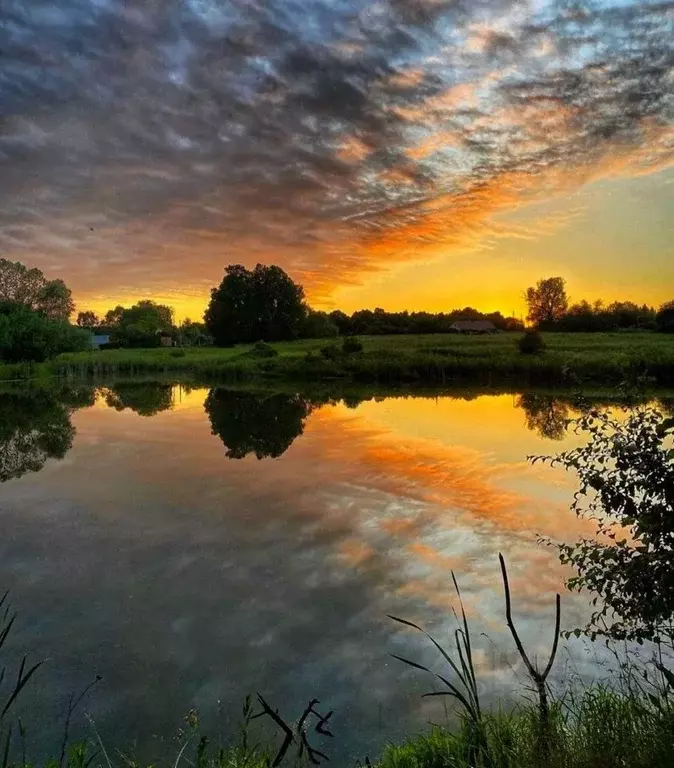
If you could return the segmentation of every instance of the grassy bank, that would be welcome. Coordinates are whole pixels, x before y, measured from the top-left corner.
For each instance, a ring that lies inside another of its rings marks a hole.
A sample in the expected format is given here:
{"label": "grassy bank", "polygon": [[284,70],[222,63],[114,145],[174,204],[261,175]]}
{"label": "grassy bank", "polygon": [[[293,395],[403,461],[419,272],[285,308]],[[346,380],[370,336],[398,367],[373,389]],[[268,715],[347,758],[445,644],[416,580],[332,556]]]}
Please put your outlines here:
{"label": "grassy bank", "polygon": [[[210,348],[119,350],[66,354],[46,363],[36,365],[0,366],[0,379],[58,376],[94,377],[124,374],[165,373],[187,374],[199,379],[245,380],[264,378],[312,381],[335,379],[389,383],[396,382],[427,382],[435,385],[464,381],[487,383],[504,381],[527,385],[573,385],[576,379],[588,384],[610,385],[620,382],[630,373],[647,373],[661,386],[674,385],[674,336],[650,333],[562,334],[545,334],[546,350],[542,355],[523,355],[516,348],[517,333],[485,336],[432,335],[362,337],[363,351],[344,355],[338,341],[310,340],[273,344],[277,356],[267,357],[256,354],[253,347],[242,345],[230,348]],[[326,355],[322,350],[326,347],[335,348]]]}

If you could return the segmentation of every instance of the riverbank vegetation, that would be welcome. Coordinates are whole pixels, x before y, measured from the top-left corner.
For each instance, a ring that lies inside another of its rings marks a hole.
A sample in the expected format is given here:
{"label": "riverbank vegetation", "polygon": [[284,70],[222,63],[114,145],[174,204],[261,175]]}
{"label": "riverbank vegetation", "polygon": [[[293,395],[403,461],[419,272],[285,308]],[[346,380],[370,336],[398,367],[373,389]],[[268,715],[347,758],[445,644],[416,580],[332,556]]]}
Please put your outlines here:
{"label": "riverbank vegetation", "polygon": [[304,381],[401,382],[440,385],[465,382],[488,384],[511,383],[521,385],[572,387],[596,384],[609,387],[633,376],[649,376],[657,386],[674,385],[674,335],[626,332],[605,334],[577,334],[543,333],[545,350],[538,354],[523,354],[517,347],[520,334],[466,336],[453,334],[439,335],[361,337],[362,350],[334,341],[304,340],[263,345],[240,345],[222,348],[210,347],[105,350],[63,354],[43,364],[0,365],[0,380],[55,376],[94,377],[151,373],[187,374],[201,380],[245,381],[255,379]]}

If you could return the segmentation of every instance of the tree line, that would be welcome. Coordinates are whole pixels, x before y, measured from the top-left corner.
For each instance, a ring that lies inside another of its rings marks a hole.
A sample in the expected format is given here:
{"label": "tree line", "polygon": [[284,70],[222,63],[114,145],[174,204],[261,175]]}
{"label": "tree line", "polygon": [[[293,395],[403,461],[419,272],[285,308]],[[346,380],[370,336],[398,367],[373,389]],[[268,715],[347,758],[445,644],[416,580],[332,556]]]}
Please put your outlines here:
{"label": "tree line", "polygon": [[[499,312],[483,313],[471,307],[444,312],[388,312],[381,308],[358,310],[349,315],[338,309],[331,312],[316,311],[307,304],[303,287],[291,279],[281,267],[258,264],[253,270],[237,264],[227,266],[221,283],[213,289],[202,322],[187,320],[176,326],[172,308],[148,299],[140,301],[130,307],[116,306],[100,318],[92,311],[79,311],[75,326],[68,321],[75,309],[71,291],[62,280],[47,280],[42,271],[0,258],[0,359],[8,362],[45,360],[63,352],[91,348],[91,333],[108,335],[111,347],[149,348],[165,344],[185,346],[215,344],[225,346],[241,343],[359,335],[448,333],[457,321],[489,321],[499,331],[522,331],[525,325],[518,318],[504,316]],[[529,323],[539,330],[580,331],[604,331],[634,329],[674,332],[674,301],[667,302],[658,309],[628,301],[606,305],[584,301],[570,305],[563,277],[544,278],[525,292]]]}
{"label": "tree line", "polygon": [[566,281],[561,277],[552,277],[539,280],[536,286],[529,287],[524,296],[528,309],[527,321],[540,330],[575,332],[600,332],[630,329],[639,330],[654,330],[662,332],[674,332],[674,300],[663,303],[659,309],[645,305],[639,305],[631,301],[619,301],[606,305],[600,300],[591,303],[585,300],[570,304],[566,289]]}

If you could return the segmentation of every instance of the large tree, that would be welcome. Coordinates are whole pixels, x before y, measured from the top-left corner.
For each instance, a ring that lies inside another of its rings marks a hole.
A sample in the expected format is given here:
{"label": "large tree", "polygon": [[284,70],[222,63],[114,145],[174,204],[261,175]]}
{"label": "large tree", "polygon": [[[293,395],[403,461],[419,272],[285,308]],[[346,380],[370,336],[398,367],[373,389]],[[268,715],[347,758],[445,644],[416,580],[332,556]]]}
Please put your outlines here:
{"label": "large tree", "polygon": [[536,286],[529,287],[525,293],[525,298],[528,308],[528,319],[535,327],[549,326],[560,320],[566,312],[568,307],[568,300],[566,292],[566,283],[563,277],[552,277],[539,280]]}
{"label": "large tree", "polygon": [[0,301],[21,304],[50,318],[67,320],[74,310],[74,304],[71,292],[62,280],[47,280],[42,272],[36,268],[28,268],[19,262],[14,262],[4,259],[0,259]]}
{"label": "large tree", "polygon": [[674,301],[670,301],[662,304],[656,316],[656,322],[658,330],[662,332],[674,333]]}
{"label": "large tree", "polygon": [[142,300],[129,308],[117,307],[105,314],[105,326],[109,327],[112,332],[114,342],[128,347],[151,347],[159,345],[159,338],[162,333],[173,333],[173,311],[170,306],[159,304],[151,300]]}
{"label": "large tree", "polygon": [[292,339],[298,337],[306,312],[303,287],[297,284],[279,267],[258,264],[253,271],[241,265],[229,265],[225,271],[225,276],[219,287],[212,289],[210,302],[205,314],[205,322],[217,345],[229,345],[241,342],[270,341]]}

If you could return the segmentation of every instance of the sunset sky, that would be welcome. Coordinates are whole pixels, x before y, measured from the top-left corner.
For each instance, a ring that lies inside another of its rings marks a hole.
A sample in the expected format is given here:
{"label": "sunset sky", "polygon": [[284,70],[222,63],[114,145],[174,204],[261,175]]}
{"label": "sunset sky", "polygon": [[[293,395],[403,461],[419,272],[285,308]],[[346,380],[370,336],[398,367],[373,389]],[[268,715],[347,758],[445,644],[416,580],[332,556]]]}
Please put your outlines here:
{"label": "sunset sky", "polygon": [[317,308],[447,309],[468,305],[522,315],[522,291],[541,276],[565,275],[571,298],[631,299],[656,304],[674,297],[674,2],[640,0],[176,0],[4,0],[0,14],[0,256],[40,267],[50,277],[62,277],[73,290],[79,308],[101,310],[147,297],[172,303],[179,318],[201,316],[211,287],[220,281],[226,263],[277,263],[305,285],[310,302]]}

